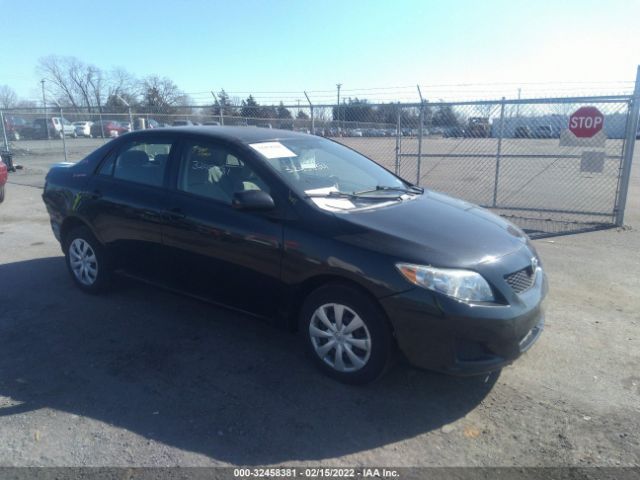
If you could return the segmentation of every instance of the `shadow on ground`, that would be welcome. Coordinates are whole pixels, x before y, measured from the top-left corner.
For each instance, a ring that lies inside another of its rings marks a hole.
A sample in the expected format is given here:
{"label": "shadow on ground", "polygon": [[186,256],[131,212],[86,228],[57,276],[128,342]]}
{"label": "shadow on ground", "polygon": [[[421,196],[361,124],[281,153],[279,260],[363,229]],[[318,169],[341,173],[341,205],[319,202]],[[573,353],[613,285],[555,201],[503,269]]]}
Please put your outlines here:
{"label": "shadow on ground", "polygon": [[266,464],[294,460],[318,460],[362,451],[419,435],[460,418],[476,406],[491,389],[497,377],[460,379],[427,373],[399,364],[383,380],[366,387],[347,387],[321,376],[305,358],[295,336],[254,319],[123,279],[115,292],[102,296],[89,296],[76,290],[68,277],[62,256],[0,265],[0,394],[24,403],[0,409],[0,417],[19,414],[47,407],[102,421],[174,447],[203,454],[216,460],[240,464]]}

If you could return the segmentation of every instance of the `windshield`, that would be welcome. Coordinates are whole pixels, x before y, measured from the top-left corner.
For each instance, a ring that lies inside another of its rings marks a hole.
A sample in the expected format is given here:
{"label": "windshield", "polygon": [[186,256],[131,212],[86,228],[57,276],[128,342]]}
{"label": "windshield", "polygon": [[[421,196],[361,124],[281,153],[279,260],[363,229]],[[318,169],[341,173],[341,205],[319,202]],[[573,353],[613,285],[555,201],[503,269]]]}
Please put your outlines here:
{"label": "windshield", "polygon": [[399,196],[405,193],[416,193],[412,187],[381,167],[373,161],[350,149],[332,141],[314,137],[256,143],[249,145],[264,157],[268,163],[285,181],[297,193],[308,196],[355,197],[359,199],[372,200],[379,199],[383,200]]}

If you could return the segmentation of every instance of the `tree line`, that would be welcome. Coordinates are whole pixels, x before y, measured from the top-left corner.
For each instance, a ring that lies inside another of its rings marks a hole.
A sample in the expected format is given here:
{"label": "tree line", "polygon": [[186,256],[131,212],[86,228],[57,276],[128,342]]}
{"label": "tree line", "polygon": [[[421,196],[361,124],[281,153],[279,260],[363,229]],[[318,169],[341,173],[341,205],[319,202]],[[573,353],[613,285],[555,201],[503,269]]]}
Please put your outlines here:
{"label": "tree line", "polygon": [[[191,114],[193,101],[174,81],[167,77],[150,75],[139,78],[122,68],[106,70],[72,56],[49,55],[39,59],[35,71],[44,81],[45,94],[48,104],[58,104],[67,110],[92,113],[101,110],[116,113],[126,113],[129,107],[138,112],[144,111],[171,114]],[[416,124],[419,120],[419,108],[401,108],[396,104],[374,105],[363,99],[350,98],[338,107],[334,107],[330,115],[335,121],[396,124],[399,113],[402,125]],[[281,101],[278,105],[260,105],[252,94],[245,99],[233,98],[223,89],[212,96],[211,106],[197,107],[207,109],[211,115],[240,116],[249,118],[286,120],[294,118],[291,112]],[[431,108],[427,105],[424,109],[424,124],[439,125],[458,125],[459,119],[450,107]],[[7,85],[0,85],[0,109],[31,108],[42,106],[41,102],[22,99]],[[295,118],[306,119],[310,117],[299,108]]]}

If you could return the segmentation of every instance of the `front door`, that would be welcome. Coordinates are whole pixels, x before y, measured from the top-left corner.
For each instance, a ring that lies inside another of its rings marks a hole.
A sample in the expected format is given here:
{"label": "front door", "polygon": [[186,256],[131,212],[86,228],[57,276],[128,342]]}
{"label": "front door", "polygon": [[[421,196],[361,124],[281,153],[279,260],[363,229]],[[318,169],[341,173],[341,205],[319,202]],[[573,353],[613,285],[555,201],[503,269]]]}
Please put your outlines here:
{"label": "front door", "polygon": [[231,146],[206,139],[184,140],[181,150],[174,188],[170,194],[166,225],[163,232],[163,242],[170,252],[173,282],[179,287],[223,304],[264,316],[271,316],[276,313],[281,293],[280,273],[282,252],[283,227],[277,212],[260,212],[240,211],[231,207],[234,192],[257,188],[273,194],[270,185],[257,175],[251,163],[252,159],[244,157]]}

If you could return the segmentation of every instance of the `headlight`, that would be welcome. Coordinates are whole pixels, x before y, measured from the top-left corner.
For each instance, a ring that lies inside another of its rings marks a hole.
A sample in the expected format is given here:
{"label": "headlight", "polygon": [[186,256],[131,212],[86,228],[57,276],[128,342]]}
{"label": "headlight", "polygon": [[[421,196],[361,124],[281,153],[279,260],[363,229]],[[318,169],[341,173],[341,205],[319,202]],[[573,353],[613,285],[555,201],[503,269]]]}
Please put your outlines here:
{"label": "headlight", "polygon": [[485,279],[479,274],[473,271],[457,269],[443,269],[426,266],[400,263],[395,265],[405,278],[412,283],[421,287],[436,291],[457,299],[465,301],[473,301],[486,302],[495,301],[491,288]]}

